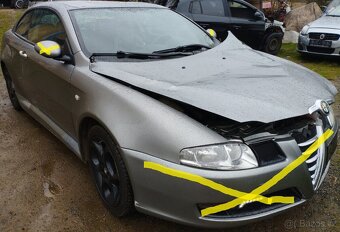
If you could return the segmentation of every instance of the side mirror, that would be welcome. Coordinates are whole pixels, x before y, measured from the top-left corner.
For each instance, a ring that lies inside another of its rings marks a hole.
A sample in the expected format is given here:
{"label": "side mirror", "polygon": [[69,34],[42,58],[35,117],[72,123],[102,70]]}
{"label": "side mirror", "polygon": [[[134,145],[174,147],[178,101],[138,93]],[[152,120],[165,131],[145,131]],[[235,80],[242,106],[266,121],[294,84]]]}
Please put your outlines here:
{"label": "side mirror", "polygon": [[258,11],[256,11],[254,15],[254,18],[257,20],[263,20],[264,19],[263,14]]}
{"label": "side mirror", "polygon": [[215,38],[217,37],[217,33],[214,31],[216,30],[210,29],[205,30],[207,31],[209,35]]}
{"label": "side mirror", "polygon": [[37,43],[34,48],[36,52],[45,57],[50,58],[56,59],[61,57],[61,48],[59,44],[53,41],[45,40],[47,41],[42,41]]}

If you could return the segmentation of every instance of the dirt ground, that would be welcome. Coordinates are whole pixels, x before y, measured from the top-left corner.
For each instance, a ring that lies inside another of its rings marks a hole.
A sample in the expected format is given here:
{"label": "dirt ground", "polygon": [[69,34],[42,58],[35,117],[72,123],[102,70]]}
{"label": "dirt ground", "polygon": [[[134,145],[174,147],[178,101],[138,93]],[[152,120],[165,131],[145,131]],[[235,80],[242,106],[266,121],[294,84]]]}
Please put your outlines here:
{"label": "dirt ground", "polygon": [[[117,219],[110,215],[102,204],[93,184],[86,166],[50,133],[24,112],[18,113],[12,107],[6,93],[4,81],[0,72],[0,231],[121,231],[197,231],[198,229],[180,225],[137,213],[127,218]],[[294,231],[340,231],[340,163],[339,152],[335,155],[329,174],[324,183],[313,199],[299,207],[271,219],[239,228],[229,229],[225,231],[251,231],[255,232],[274,231],[289,231],[295,229]],[[340,96],[336,104],[337,115],[340,116]],[[340,88],[340,79],[334,83]]]}

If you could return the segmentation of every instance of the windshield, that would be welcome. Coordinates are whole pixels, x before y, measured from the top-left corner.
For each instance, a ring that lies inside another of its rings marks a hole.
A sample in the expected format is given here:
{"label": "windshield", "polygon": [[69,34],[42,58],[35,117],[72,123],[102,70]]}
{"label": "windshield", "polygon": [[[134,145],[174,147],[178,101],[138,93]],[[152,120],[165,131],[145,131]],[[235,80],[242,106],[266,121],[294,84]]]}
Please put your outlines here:
{"label": "windshield", "polygon": [[120,51],[139,53],[146,53],[193,44],[198,44],[210,47],[214,47],[214,41],[210,36],[190,21],[178,14],[168,9],[144,8],[99,8],[95,9],[90,9],[72,10],[70,13],[83,50],[88,57],[94,53],[113,53]]}
{"label": "windshield", "polygon": [[328,6],[326,10],[326,14],[329,16],[339,16],[340,18],[340,0],[333,0]]}

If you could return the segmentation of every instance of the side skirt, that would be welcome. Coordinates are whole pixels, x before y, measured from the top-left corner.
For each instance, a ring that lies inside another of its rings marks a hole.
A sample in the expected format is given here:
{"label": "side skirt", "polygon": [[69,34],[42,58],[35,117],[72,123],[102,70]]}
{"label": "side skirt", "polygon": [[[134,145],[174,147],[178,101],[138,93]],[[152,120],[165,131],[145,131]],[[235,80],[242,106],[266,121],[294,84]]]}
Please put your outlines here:
{"label": "side skirt", "polygon": [[41,124],[54,135],[66,145],[70,150],[76,154],[78,158],[82,159],[79,147],[79,143],[69,135],[61,128],[55,123],[45,114],[36,107],[30,102],[26,99],[17,93],[16,94],[18,99],[23,109],[31,116]]}

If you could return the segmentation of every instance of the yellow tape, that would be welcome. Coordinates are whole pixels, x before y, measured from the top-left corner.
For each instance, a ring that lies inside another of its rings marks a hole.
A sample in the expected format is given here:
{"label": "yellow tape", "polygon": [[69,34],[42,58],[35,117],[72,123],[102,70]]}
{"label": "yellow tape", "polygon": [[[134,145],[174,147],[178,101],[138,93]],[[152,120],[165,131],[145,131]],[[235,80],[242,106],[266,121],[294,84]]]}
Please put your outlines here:
{"label": "yellow tape", "polygon": [[[329,129],[321,136],[300,156],[295,160],[288,165],[277,174],[265,183],[252,191],[249,195],[251,197],[258,194],[261,194],[276,184],[296,168],[308,159],[334,132]],[[244,198],[238,198],[225,204],[216,205],[218,206],[211,207],[201,210],[201,215],[204,216],[215,213],[230,209],[242,203]]]}
{"label": "yellow tape", "polygon": [[38,42],[37,44],[40,49],[40,52],[38,53],[42,54],[51,55],[51,52],[56,49],[58,49],[61,47],[58,45],[54,45],[46,48],[42,43]]}
{"label": "yellow tape", "polygon": [[205,178],[200,176],[182,171],[176,170],[153,162],[145,161],[144,164],[144,168],[151,169],[162,173],[168,175],[194,182],[198,183],[205,186],[225,194],[236,197],[238,198],[227,203],[204,209],[201,211],[201,215],[204,216],[222,211],[227,210],[241,204],[245,201],[251,200],[260,202],[265,204],[280,203],[294,203],[294,197],[290,197],[278,196],[269,197],[261,196],[261,194],[273,186],[286,176],[292,171],[304,162],[327,140],[334,132],[329,129],[319,138],[300,156],[295,160],[288,165],[277,174],[264,184],[254,190],[250,193],[247,193],[230,188],[227,187]]}
{"label": "yellow tape", "polygon": [[288,203],[294,203],[294,197],[274,197],[268,198],[263,196],[259,196],[258,194],[249,195],[249,194],[244,192],[232,189],[205,178],[200,176],[185,172],[166,167],[162,165],[156,163],[145,161],[144,164],[144,168],[151,169],[162,173],[168,175],[198,183],[205,186],[225,194],[233,196],[239,198],[243,199],[243,201],[251,200],[257,197],[259,201],[265,204],[269,204],[281,202]]}

